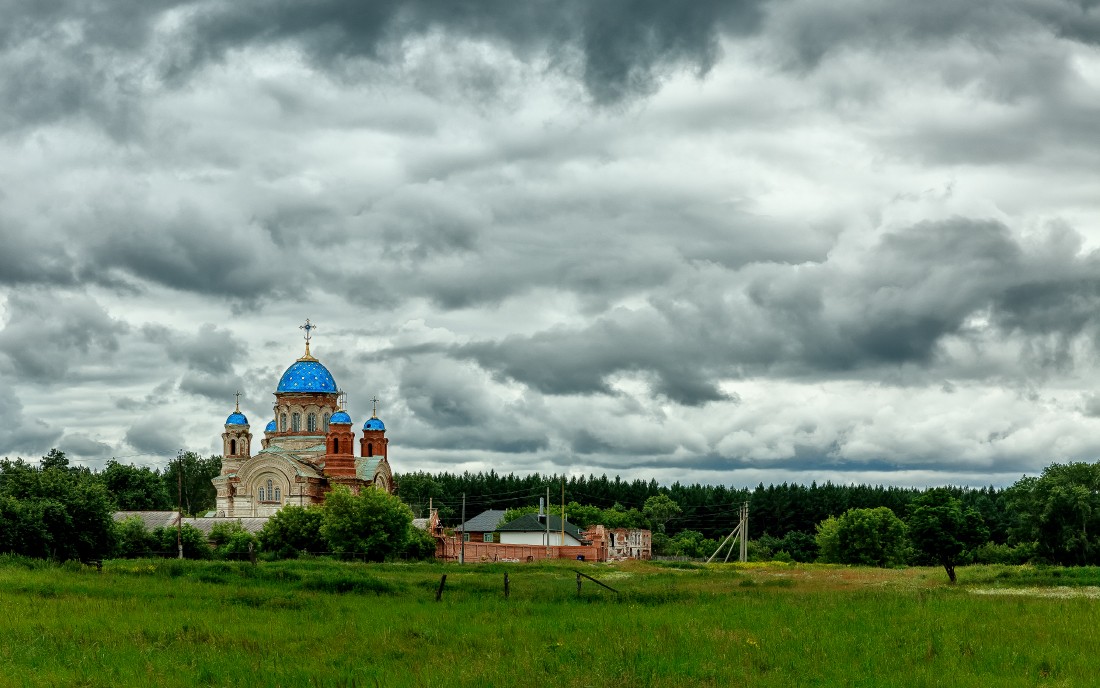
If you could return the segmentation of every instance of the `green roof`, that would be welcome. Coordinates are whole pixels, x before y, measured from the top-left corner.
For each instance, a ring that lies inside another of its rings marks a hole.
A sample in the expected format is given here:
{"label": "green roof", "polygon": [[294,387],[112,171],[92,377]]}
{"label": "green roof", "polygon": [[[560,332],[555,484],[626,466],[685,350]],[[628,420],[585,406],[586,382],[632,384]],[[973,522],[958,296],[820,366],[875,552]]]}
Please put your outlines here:
{"label": "green roof", "polygon": [[[540,520],[536,514],[527,514],[495,528],[497,532],[544,532],[547,528],[546,523]],[[583,539],[580,530],[566,519],[563,530],[578,541]],[[562,520],[559,516],[549,515],[549,531],[561,533],[562,527]]]}

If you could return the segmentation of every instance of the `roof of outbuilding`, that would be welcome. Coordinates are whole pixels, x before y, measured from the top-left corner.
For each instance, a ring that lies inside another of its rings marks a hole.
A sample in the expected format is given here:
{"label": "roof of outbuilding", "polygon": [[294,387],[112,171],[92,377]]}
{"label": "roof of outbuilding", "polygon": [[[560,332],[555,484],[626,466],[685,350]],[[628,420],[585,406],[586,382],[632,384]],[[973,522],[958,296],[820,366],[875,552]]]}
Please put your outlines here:
{"label": "roof of outbuilding", "polygon": [[245,531],[256,535],[263,527],[269,519],[269,517],[217,517],[207,518],[184,518],[183,524],[195,527],[208,537],[213,527],[219,524],[227,523],[240,524]]}
{"label": "roof of outbuilding", "polygon": [[132,517],[138,517],[143,523],[146,529],[150,531],[160,527],[175,526],[180,515],[179,511],[119,511],[113,513],[113,519],[118,522],[124,521]]}
{"label": "roof of outbuilding", "polygon": [[[546,522],[540,520],[536,514],[527,514],[495,528],[499,532],[541,532],[547,529]],[[579,541],[583,538],[580,530],[566,519],[564,526],[564,531]],[[553,515],[549,515],[549,531],[554,532],[562,532],[562,521],[560,517]]]}
{"label": "roof of outbuilding", "polygon": [[490,532],[496,530],[498,526],[502,521],[506,511],[502,510],[487,510],[470,519],[458,529],[464,532]]}

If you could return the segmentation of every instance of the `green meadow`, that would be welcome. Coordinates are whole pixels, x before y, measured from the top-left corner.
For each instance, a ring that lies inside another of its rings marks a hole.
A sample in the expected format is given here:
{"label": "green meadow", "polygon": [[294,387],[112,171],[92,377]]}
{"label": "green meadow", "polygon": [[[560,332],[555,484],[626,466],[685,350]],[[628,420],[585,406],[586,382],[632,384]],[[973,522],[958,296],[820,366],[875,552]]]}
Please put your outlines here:
{"label": "green meadow", "polygon": [[[139,560],[107,561],[102,569],[0,558],[0,686],[733,686],[1095,686],[1097,657],[1100,653],[1098,568],[973,567],[960,569],[960,585],[948,586],[942,570],[917,568],[892,570],[808,565],[580,564],[567,562],[527,565],[356,564],[322,560],[245,563]],[[616,594],[585,579],[577,593],[577,569],[619,590]],[[434,600],[442,574],[448,576],[441,602]],[[510,598],[503,591],[504,573],[510,574]]]}

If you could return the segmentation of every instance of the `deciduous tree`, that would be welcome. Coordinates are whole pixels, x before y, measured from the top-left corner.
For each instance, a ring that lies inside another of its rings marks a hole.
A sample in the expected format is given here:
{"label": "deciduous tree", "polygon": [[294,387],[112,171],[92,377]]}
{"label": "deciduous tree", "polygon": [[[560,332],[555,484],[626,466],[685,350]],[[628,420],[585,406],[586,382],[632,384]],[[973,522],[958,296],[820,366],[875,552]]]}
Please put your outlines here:
{"label": "deciduous tree", "polygon": [[405,545],[412,519],[412,513],[409,507],[398,498],[384,491],[371,487],[364,488],[358,495],[354,495],[345,486],[338,486],[326,496],[320,532],[327,542],[331,551],[338,553],[361,554],[369,561],[382,561],[402,551]]}
{"label": "deciduous tree", "polygon": [[955,568],[964,553],[987,541],[990,533],[978,512],[972,508],[964,508],[962,502],[943,489],[934,489],[927,492],[912,503],[908,524],[909,537],[916,548],[943,565],[951,583],[957,582]]}

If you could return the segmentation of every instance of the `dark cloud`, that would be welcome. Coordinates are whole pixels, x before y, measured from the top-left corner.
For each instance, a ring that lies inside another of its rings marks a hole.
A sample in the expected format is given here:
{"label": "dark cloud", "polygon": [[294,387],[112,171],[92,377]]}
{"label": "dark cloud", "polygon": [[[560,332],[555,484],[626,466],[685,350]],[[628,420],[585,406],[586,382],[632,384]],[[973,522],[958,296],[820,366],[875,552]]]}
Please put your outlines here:
{"label": "dark cloud", "polygon": [[967,336],[968,319],[991,312],[994,325],[1003,331],[1022,330],[1071,338],[1086,328],[1095,329],[1100,305],[1100,274],[1096,256],[1049,249],[1066,239],[1062,230],[1042,241],[1048,250],[1025,252],[1003,224],[959,218],[947,221],[922,223],[885,236],[861,258],[861,266],[849,272],[827,262],[804,270],[766,269],[738,289],[728,284],[725,292],[714,292],[704,283],[691,293],[653,296],[647,308],[611,311],[583,328],[557,328],[530,335],[470,343],[454,348],[457,355],[474,359],[485,368],[550,394],[610,393],[610,376],[623,371],[652,375],[652,391],[682,404],[696,405],[725,398],[715,385],[718,380],[755,374],[879,376],[876,372],[907,364],[930,368],[944,352],[940,346],[947,335]]}
{"label": "dark cloud", "polygon": [[140,453],[164,456],[174,456],[178,449],[184,446],[179,430],[170,418],[162,416],[146,415],[132,424],[126,431],[124,437],[125,442]]}
{"label": "dark cloud", "polygon": [[[46,284],[63,285],[75,283],[73,261],[59,237],[38,231],[19,220],[0,214],[0,241],[5,249],[0,252],[0,285],[9,286],[32,284]],[[0,189],[0,202],[6,194]]]}
{"label": "dark cloud", "polygon": [[[274,260],[269,246],[260,241],[259,233],[236,218],[230,219],[212,217],[192,206],[185,206],[167,215],[141,212],[138,208],[112,205],[98,208],[94,215],[95,223],[106,230],[86,239],[83,279],[110,282],[111,272],[118,272],[140,280],[186,291],[209,294],[231,300],[251,301],[261,295],[279,295],[285,293],[301,285],[301,274],[290,270],[281,274],[278,269],[281,261]],[[289,267],[301,268],[301,256],[287,255],[282,257]]]}
{"label": "dark cloud", "polygon": [[913,44],[927,48],[939,46],[951,41],[964,41],[988,50],[1013,49],[1019,46],[1016,39],[1028,33],[1046,32],[1087,43],[1096,43],[1100,38],[1100,17],[1093,3],[1074,0],[981,0],[964,3],[942,0],[920,3],[906,3],[883,0],[845,0],[824,5],[806,0],[786,4],[772,3],[772,20],[777,46],[796,67],[811,69],[832,53],[861,47],[883,52],[900,44]]}
{"label": "dark cloud", "polygon": [[236,2],[205,5],[193,14],[183,34],[188,38],[165,71],[169,77],[179,77],[243,44],[297,42],[312,59],[329,69],[343,60],[359,58],[382,61],[407,38],[438,30],[463,36],[504,43],[521,55],[549,53],[554,63],[569,70],[579,61],[580,76],[595,102],[611,103],[654,90],[663,70],[683,66],[705,74],[717,57],[719,31],[726,28],[746,33],[757,27],[761,16],[756,2],[723,2],[708,0],[681,5],[651,0],[610,0],[602,3],[538,1],[522,3],[425,0],[410,2],[375,2],[367,6],[347,0],[326,0],[305,6],[293,3]]}
{"label": "dark cloud", "polygon": [[205,323],[192,335],[160,325],[147,324],[142,327],[142,334],[146,340],[163,346],[170,359],[177,362],[185,363],[190,370],[213,375],[224,375],[232,373],[235,363],[246,355],[247,347],[228,330],[219,328],[211,323]]}
{"label": "dark cloud", "polygon": [[72,458],[79,457],[85,459],[105,459],[117,453],[111,445],[80,433],[66,433],[59,441],[59,447]]}
{"label": "dark cloud", "polygon": [[26,417],[21,403],[9,389],[4,394],[0,394],[0,417],[5,421],[0,426],[0,456],[9,456],[13,454],[25,455],[38,453],[42,448],[57,446],[58,439],[61,435],[61,430],[53,427],[43,419]]}
{"label": "dark cloud", "polygon": [[0,334],[0,352],[6,355],[11,373],[21,379],[52,383],[79,376],[83,366],[105,364],[119,348],[119,336],[130,330],[127,324],[110,316],[96,300],[84,294],[65,290],[53,291],[36,290],[12,292],[8,300],[7,322]]}

